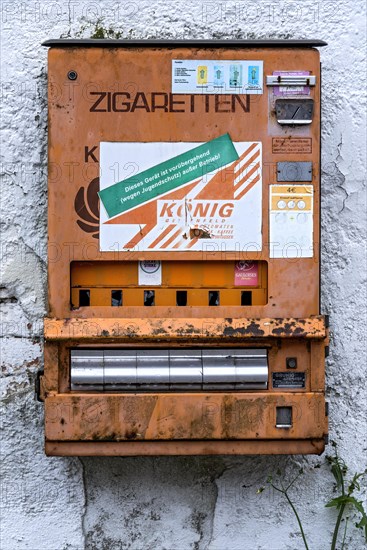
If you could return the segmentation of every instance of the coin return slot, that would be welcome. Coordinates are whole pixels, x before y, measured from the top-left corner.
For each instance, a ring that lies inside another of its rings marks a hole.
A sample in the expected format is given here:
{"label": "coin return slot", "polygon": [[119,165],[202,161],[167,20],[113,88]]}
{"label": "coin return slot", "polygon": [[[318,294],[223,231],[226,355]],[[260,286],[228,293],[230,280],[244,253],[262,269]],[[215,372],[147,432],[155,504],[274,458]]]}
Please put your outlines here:
{"label": "coin return slot", "polygon": [[179,306],[186,306],[187,304],[187,291],[177,291],[176,294],[176,305]]}
{"label": "coin return slot", "polygon": [[292,407],[276,407],[276,427],[279,428],[288,429],[292,427]]}
{"label": "coin return slot", "polygon": [[111,293],[111,306],[116,307],[121,306],[123,305],[122,298],[122,290],[112,290]]}
{"label": "coin return slot", "polygon": [[241,306],[251,306],[252,304],[252,292],[250,291],[242,291],[241,294]]}
{"label": "coin return slot", "polygon": [[219,306],[220,304],[220,295],[219,291],[209,291],[209,298],[208,305],[211,306]]}
{"label": "coin return slot", "polygon": [[153,290],[144,290],[144,306],[154,306],[155,304],[155,291]]}
{"label": "coin return slot", "polygon": [[79,291],[79,307],[83,307],[90,306],[90,290],[82,289],[80,290]]}

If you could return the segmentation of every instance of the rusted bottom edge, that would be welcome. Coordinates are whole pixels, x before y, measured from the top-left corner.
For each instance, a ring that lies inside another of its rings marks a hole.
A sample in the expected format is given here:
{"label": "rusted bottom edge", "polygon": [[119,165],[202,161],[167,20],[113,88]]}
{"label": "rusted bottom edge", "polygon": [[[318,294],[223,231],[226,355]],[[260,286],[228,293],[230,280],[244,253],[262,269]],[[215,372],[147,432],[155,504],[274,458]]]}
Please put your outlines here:
{"label": "rusted bottom edge", "polygon": [[223,455],[269,455],[320,454],[324,451],[325,445],[324,439],[313,439],[311,440],[297,440],[291,441],[287,440],[227,441],[192,441],[176,442],[172,441],[158,442],[88,442],[70,442],[66,441],[58,442],[45,442],[45,451],[47,456],[118,456],[122,457],[143,456]]}

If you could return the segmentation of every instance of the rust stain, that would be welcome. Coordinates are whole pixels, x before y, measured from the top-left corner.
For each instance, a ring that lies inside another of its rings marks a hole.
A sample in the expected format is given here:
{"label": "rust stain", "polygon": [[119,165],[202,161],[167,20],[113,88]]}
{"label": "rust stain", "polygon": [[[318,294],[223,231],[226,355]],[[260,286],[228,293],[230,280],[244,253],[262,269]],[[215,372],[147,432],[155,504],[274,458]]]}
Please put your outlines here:
{"label": "rust stain", "polygon": [[[163,336],[167,336],[171,339],[198,337],[199,338],[220,338],[225,337],[229,338],[248,337],[300,337],[320,339],[326,338],[325,318],[321,316],[304,319],[275,318],[253,319],[236,318],[174,319],[150,318],[146,319],[138,318],[94,318],[89,322],[84,319],[65,319],[61,320],[46,318],[44,322],[45,339],[59,341],[70,339],[75,340],[90,340],[102,337],[109,338],[131,339],[133,337],[139,339],[152,339]],[[103,331],[99,328],[103,326]]]}

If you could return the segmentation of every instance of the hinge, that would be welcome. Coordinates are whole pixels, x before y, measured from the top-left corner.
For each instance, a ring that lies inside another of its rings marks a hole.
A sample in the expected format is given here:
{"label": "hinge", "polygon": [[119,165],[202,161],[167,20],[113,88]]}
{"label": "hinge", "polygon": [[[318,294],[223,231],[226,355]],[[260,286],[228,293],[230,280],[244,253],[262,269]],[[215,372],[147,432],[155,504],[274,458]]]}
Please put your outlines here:
{"label": "hinge", "polygon": [[44,374],[44,370],[40,370],[36,373],[35,386],[35,392],[37,401],[42,402],[45,400],[42,398],[41,397],[41,376],[42,378]]}

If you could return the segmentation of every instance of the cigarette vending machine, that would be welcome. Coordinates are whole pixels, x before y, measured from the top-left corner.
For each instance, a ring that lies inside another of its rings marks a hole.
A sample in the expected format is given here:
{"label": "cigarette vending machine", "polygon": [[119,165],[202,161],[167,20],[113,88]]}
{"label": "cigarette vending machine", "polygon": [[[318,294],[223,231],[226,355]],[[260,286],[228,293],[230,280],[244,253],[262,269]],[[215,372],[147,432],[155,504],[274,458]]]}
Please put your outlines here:
{"label": "cigarette vending machine", "polygon": [[45,363],[38,380],[38,393],[45,406],[45,446],[47,455],[122,455],[263,454],[322,453],[328,429],[324,389],[324,366],[328,343],[328,319],[320,314],[320,62],[317,48],[326,44],[322,41],[142,41],[49,39],[48,78],[49,137],[48,216],[48,285],[49,311],[44,323]]}

